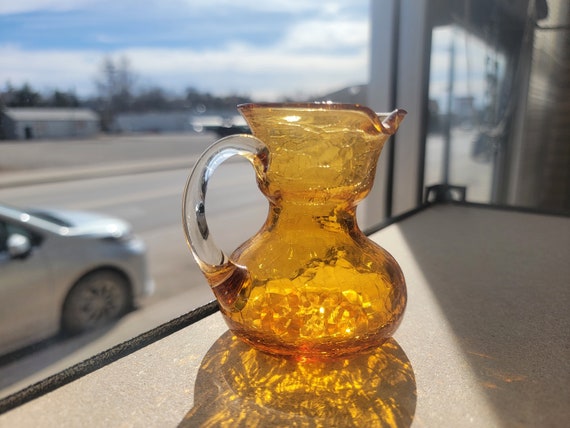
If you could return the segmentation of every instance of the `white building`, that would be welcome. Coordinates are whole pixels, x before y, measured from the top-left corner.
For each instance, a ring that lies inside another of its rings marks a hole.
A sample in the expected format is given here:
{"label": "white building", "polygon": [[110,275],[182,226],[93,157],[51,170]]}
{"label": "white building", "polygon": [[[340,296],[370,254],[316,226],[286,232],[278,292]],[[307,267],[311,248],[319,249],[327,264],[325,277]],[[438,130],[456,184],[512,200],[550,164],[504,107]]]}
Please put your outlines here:
{"label": "white building", "polygon": [[0,125],[2,128],[2,135],[7,139],[36,139],[90,137],[96,135],[99,131],[99,119],[96,113],[89,109],[83,108],[8,108],[1,112],[1,118]]}

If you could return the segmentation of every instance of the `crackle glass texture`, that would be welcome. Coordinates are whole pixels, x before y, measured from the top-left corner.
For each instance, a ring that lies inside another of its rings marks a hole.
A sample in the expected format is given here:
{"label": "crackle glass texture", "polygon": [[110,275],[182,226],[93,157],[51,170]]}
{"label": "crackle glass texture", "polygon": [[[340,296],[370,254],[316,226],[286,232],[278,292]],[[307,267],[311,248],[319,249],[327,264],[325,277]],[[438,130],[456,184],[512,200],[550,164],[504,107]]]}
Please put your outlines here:
{"label": "crackle glass texture", "polygon": [[[394,113],[383,122],[369,109],[356,106],[318,105],[247,105],[240,108],[254,135],[266,145],[264,167],[256,166],[257,183],[269,202],[268,218],[259,232],[236,250],[230,257],[230,273],[215,272],[210,281],[231,330],[240,338],[258,348],[269,352],[317,359],[347,355],[378,346],[397,329],[406,305],[406,288],[403,275],[398,264],[390,254],[365,236],[356,223],[356,206],[369,192],[373,182],[377,161],[385,141],[398,125],[404,113]],[[224,281],[212,280],[224,276]]]}

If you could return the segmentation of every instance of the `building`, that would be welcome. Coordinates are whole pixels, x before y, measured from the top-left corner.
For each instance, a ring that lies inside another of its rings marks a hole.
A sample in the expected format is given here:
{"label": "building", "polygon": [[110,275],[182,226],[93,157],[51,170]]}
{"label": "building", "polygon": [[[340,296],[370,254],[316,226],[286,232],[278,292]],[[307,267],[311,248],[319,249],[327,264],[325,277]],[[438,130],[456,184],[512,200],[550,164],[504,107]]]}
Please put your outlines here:
{"label": "building", "polygon": [[330,101],[334,102],[356,104],[367,105],[367,94],[368,86],[365,84],[358,85],[353,85],[328,94],[321,98],[325,101]]}
{"label": "building", "polygon": [[83,108],[7,108],[0,113],[1,117],[0,125],[1,129],[0,135],[5,139],[14,139],[18,140],[29,139],[74,138],[82,138],[94,136],[99,132],[99,119],[96,113],[89,109]]}
{"label": "building", "polygon": [[191,114],[186,111],[168,111],[166,112],[157,111],[153,112],[131,113],[125,113],[117,114],[114,123],[113,130],[116,132],[133,132],[137,133],[144,132],[162,133],[169,132],[185,132],[192,131]]}

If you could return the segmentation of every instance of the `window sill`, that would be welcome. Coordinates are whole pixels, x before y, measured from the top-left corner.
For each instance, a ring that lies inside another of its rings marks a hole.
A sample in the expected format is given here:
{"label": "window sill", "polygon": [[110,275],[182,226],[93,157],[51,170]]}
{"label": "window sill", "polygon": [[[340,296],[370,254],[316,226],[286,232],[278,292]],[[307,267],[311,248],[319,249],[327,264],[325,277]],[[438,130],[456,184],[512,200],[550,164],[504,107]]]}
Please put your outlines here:
{"label": "window sill", "polygon": [[[409,300],[404,320],[391,343],[406,360],[407,382],[392,394],[392,412],[404,425],[433,426],[563,426],[570,418],[567,346],[570,327],[568,312],[570,267],[570,219],[566,218],[458,205],[435,205],[374,233],[371,237],[390,252],[400,263],[407,279]],[[215,352],[223,353],[230,337],[219,313],[213,313],[198,321],[45,395],[20,406],[0,416],[0,425],[7,426],[198,426],[205,420],[240,419],[240,412],[251,410],[250,418],[309,418],[274,408],[246,407],[247,397],[227,393],[229,387],[222,373],[209,386],[201,383],[213,369],[205,357]],[[268,381],[267,390],[279,397],[283,391],[273,390]]]}

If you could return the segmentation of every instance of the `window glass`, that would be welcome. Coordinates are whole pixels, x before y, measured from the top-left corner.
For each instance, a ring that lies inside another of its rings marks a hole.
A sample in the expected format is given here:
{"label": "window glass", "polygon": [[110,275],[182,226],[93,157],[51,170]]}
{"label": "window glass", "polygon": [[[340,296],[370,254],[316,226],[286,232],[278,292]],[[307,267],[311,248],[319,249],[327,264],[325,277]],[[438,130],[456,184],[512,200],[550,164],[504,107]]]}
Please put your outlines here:
{"label": "window glass", "polygon": [[432,35],[432,48],[430,68],[428,134],[426,144],[425,182],[427,186],[444,183],[467,187],[467,197],[470,201],[487,203],[492,201],[492,194],[495,160],[498,148],[505,138],[504,121],[507,100],[505,96],[506,85],[505,74],[506,61],[504,56],[492,46],[476,36],[455,25],[449,25],[434,28]]}

